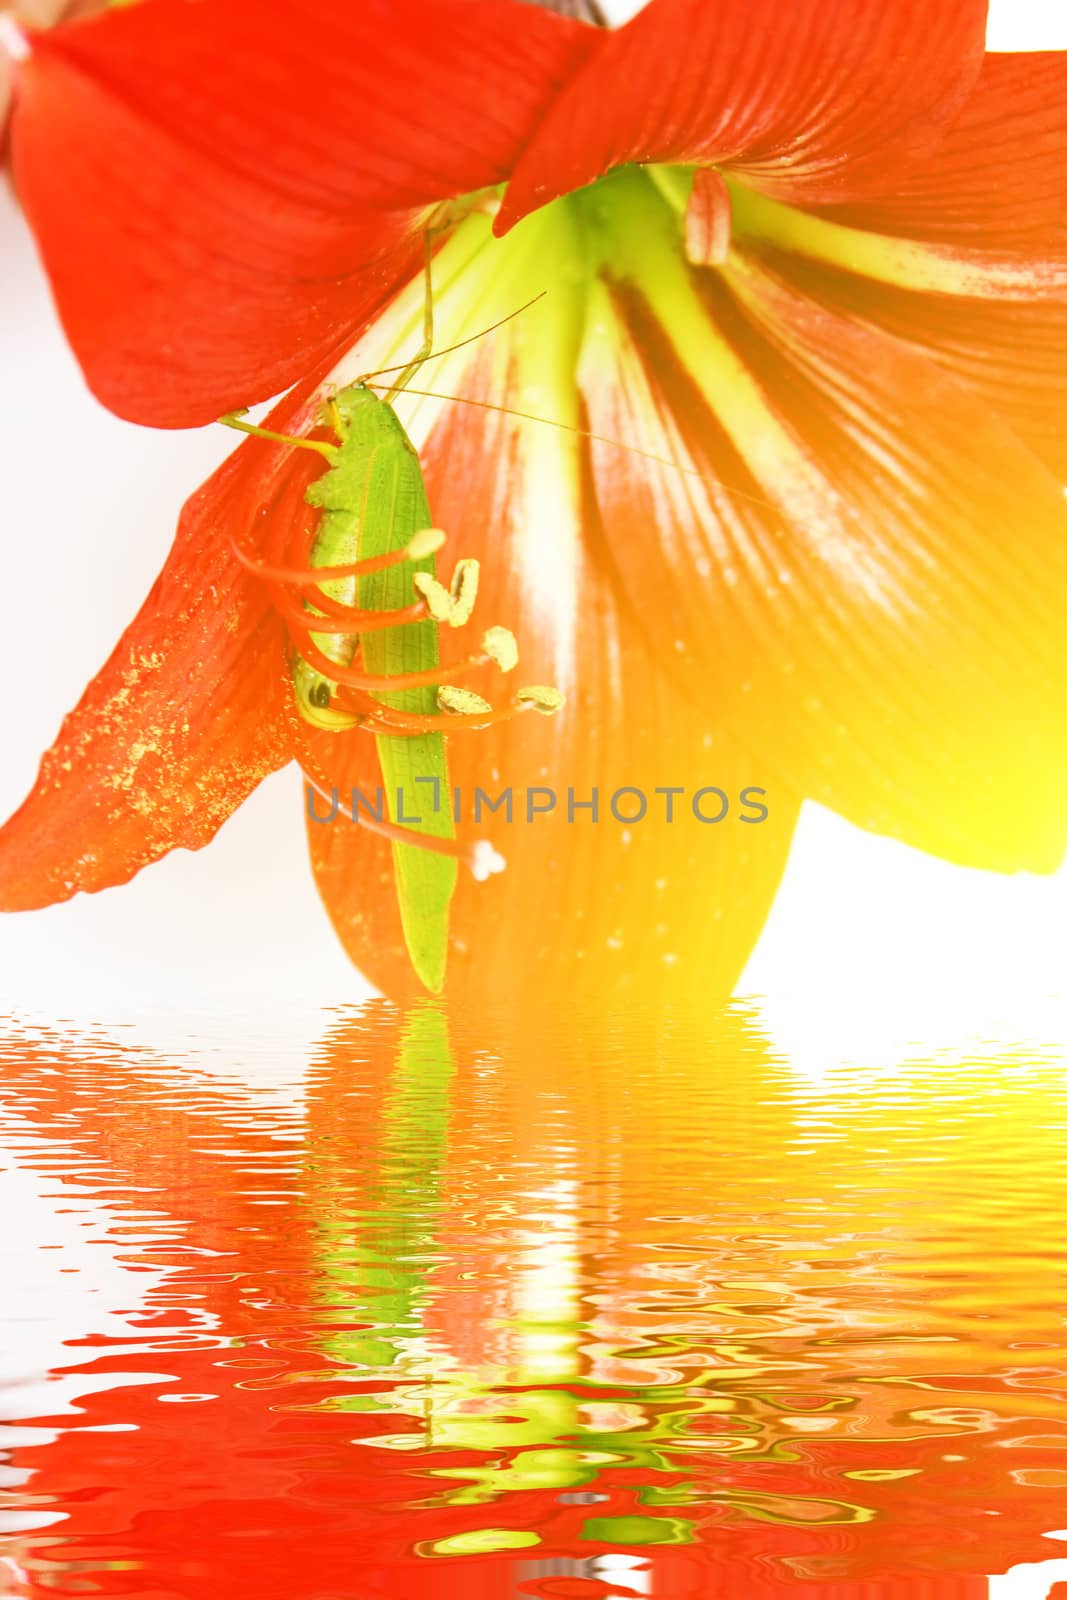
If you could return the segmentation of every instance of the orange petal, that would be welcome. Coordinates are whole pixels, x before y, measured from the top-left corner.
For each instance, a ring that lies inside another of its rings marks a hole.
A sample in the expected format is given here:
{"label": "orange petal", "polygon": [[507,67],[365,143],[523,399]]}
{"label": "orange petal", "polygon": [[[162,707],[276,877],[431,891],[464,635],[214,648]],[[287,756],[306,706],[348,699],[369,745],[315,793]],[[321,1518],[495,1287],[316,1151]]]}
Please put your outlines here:
{"label": "orange petal", "polygon": [[598,447],[593,474],[601,512],[621,551],[620,581],[634,610],[667,649],[674,638],[711,719],[754,744],[768,770],[862,825],[966,864],[1010,870],[1054,868],[1067,839],[1067,661],[1061,644],[1067,581],[1067,513],[1058,485],[982,401],[921,353],[805,297],[757,256],[734,254],[723,275],[689,276],[655,253],[651,228],[642,236],[643,287],[617,286],[611,336],[586,361],[586,391],[593,427],[680,461],[690,474]]}
{"label": "orange petal", "polygon": [[886,195],[858,204],[823,208],[817,217],[742,200],[734,218],[747,245],[756,245],[807,293],[922,346],[986,399],[1062,481],[1067,474],[1067,227],[1067,62],[1063,52],[987,56],[974,93],[934,154],[910,170]]}

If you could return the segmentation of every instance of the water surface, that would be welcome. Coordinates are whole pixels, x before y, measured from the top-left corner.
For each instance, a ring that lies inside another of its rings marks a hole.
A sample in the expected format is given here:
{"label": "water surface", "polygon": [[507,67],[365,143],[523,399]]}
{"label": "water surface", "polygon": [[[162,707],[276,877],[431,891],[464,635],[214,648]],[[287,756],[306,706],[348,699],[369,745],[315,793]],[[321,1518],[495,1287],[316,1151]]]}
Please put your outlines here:
{"label": "water surface", "polygon": [[753,1008],[713,1018],[587,1026],[571,1017],[516,1037],[426,1005],[404,1013],[379,1002],[333,1016],[301,1047],[250,1031],[247,1041],[190,1040],[170,1055],[106,1034],[8,1024],[2,1054],[5,1329],[0,1367],[0,1595],[131,1595],[143,1600],[366,1600],[794,1596],[817,1600],[1064,1600],[1067,1576],[1067,1090],[1060,1051],[1030,1046],[812,1071],[771,1046]]}

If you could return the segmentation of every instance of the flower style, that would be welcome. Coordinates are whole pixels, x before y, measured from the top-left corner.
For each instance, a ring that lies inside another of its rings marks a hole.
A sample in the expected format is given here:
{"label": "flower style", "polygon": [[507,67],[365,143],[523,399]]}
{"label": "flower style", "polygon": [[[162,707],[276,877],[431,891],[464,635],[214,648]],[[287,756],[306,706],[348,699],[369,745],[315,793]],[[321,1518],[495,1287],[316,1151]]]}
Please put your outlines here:
{"label": "flower style", "polygon": [[[297,384],[269,426],[298,434],[314,427],[325,388],[411,355],[422,301],[417,275],[425,231],[434,230],[439,329],[460,348],[424,370],[404,418],[423,464],[434,521],[483,563],[487,612],[516,627],[528,680],[561,685],[566,713],[451,741],[453,780],[463,791],[552,787],[557,809],[524,829],[487,819],[510,869],[490,885],[461,884],[454,907],[450,984],[505,996],[579,987],[612,1000],[634,991],[715,998],[733,984],[774,897],[800,800],[817,799],[856,823],[962,863],[1007,871],[1052,869],[1065,846],[1067,659],[1060,643],[1067,568],[1063,410],[1067,362],[1067,57],[983,55],[985,0],[794,0],[654,0],[619,30],[602,30],[514,0],[387,0],[338,9],[314,0],[150,0],[35,37],[16,79],[13,167],[68,333],[94,391],[120,415],[160,426],[193,426]],[[30,798],[0,835],[0,905],[17,910],[119,882],[173,846],[201,846],[264,775],[307,750],[342,791],[375,785],[371,740],[310,730],[294,714],[285,623],[232,541],[286,553],[307,533],[301,498],[315,468],[281,445],[251,439],[187,505],[170,560],[142,611],[61,732]],[[360,828],[311,824],[312,863],[333,922],[356,964],[393,992],[408,985],[387,846]],[[732,808],[719,825],[669,812],[669,789],[721,788]],[[625,826],[606,813],[621,788],[649,799],[646,815]],[[746,827],[736,803],[746,785],[767,790],[768,820]],[[598,789],[602,815],[566,812]],[[481,328],[527,307],[482,340]]]}

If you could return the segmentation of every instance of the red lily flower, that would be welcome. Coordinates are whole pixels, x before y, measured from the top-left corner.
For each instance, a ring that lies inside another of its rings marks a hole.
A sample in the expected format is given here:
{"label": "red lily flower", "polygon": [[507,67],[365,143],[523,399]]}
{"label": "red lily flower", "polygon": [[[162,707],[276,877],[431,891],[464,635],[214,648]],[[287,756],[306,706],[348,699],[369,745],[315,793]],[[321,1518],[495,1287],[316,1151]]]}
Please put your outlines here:
{"label": "red lily flower", "polygon": [[[121,415],[167,427],[195,424],[304,380],[271,425],[307,432],[320,386],[411,354],[419,290],[407,290],[427,226],[450,230],[435,262],[441,328],[457,341],[549,289],[543,303],[436,367],[432,385],[468,404],[420,400],[406,418],[423,459],[434,519],[485,566],[491,619],[517,624],[529,679],[561,683],[570,706],[555,722],[451,742],[456,784],[591,790],[763,786],[771,816],[760,828],[665,821],[665,805],[631,828],[554,818],[504,838],[512,869],[492,886],[461,885],[454,916],[453,982],[504,993],[572,982],[612,997],[634,986],[709,995],[732,984],[772,900],[800,797],[812,796],[864,826],[974,866],[1048,871],[1064,849],[1067,676],[1060,619],[1067,578],[1061,413],[1065,374],[1067,63],[1058,55],[983,57],[985,0],[945,0],[932,15],[913,0],[744,0],[655,0],[619,31],[600,31],[511,0],[399,0],[338,11],[310,1],[148,1],[35,39],[17,81],[14,169],[67,329],[93,389]],[[312,472],[281,447],[251,441],[187,506],[172,557],[148,603],[63,730],[26,805],[0,836],[0,903],[14,910],[119,882],[173,845],[200,845],[268,770],[307,751],[342,789],[375,783],[366,737],[311,734],[293,715],[284,625],[230,548],[233,537],[275,552],[307,547],[299,497]],[[387,847],[357,828],[312,828],[312,858],[333,921],[357,963],[394,990],[406,981]],[[504,417],[477,404],[515,406],[541,421]]]}

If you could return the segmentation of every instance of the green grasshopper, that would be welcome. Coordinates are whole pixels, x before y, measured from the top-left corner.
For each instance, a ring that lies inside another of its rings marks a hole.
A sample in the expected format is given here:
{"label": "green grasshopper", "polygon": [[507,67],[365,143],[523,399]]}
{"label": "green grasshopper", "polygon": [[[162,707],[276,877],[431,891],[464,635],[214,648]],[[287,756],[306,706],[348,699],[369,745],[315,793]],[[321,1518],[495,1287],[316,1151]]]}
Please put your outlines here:
{"label": "green grasshopper", "polygon": [[[449,909],[461,858],[482,878],[505,864],[484,840],[468,848],[455,841],[445,735],[452,727],[482,727],[532,708],[549,714],[563,703],[557,690],[537,687],[519,690],[509,708],[500,711],[469,690],[440,682],[439,626],[461,627],[470,617],[477,589],[477,561],[460,561],[448,590],[437,580],[434,557],[445,536],[432,526],[419,459],[391,403],[433,352],[433,328],[430,241],[427,237],[424,343],[384,397],[370,385],[381,373],[369,373],[327,400],[323,416],[338,438],[338,444],[274,434],[228,415],[222,422],[249,434],[320,452],[330,467],[307,491],[306,501],[323,512],[305,569],[276,568],[236,553],[269,582],[298,586],[302,603],[280,602],[294,637],[293,686],[298,711],[312,727],[346,735],[360,729],[374,733],[391,820],[345,814],[391,839],[403,932],[412,964],[422,983],[434,993],[443,988],[447,958]],[[491,662],[507,672],[517,663],[516,643],[508,630],[494,626],[483,635],[480,652],[447,673],[452,678]]]}

